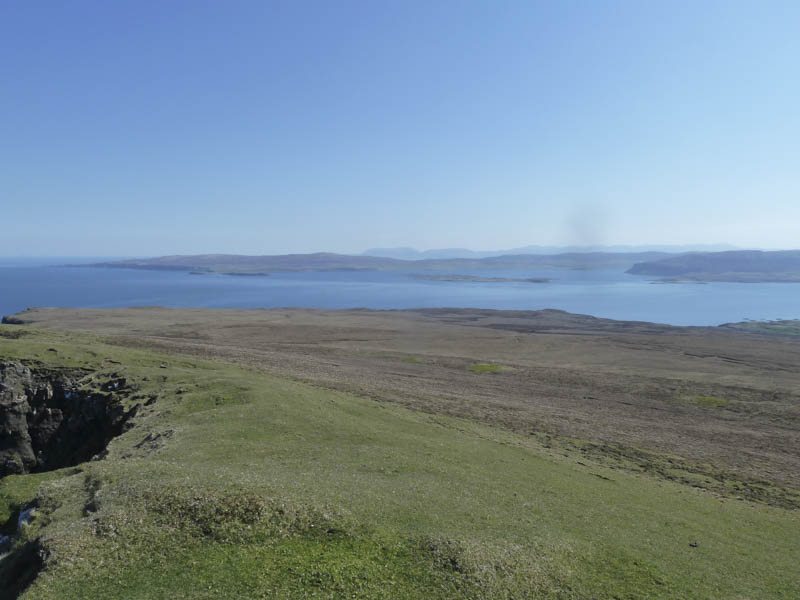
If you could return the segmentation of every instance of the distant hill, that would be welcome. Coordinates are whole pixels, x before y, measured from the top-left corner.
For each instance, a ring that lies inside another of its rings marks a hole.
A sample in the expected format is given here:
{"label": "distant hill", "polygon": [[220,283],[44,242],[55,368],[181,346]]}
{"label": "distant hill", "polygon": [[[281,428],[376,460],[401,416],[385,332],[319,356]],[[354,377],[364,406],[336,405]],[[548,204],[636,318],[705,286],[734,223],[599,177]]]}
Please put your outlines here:
{"label": "distant hill", "polygon": [[365,256],[369,256],[391,258],[403,260],[439,259],[444,258],[481,258],[489,256],[495,256],[510,253],[508,252],[486,252],[476,251],[464,248],[447,248],[421,251],[410,247],[397,247],[395,248],[372,248],[365,251],[360,255]]}
{"label": "distant hill", "polygon": [[270,271],[315,271],[338,270],[376,270],[396,267],[399,261],[387,258],[342,255],[331,253],[313,253],[306,254],[268,255],[260,256],[221,254],[187,255],[175,255],[152,258],[134,259],[97,263],[90,265],[114,268],[128,268],[158,270],[169,270],[192,271],[198,273],[246,274],[266,274]]}
{"label": "distant hill", "polygon": [[708,253],[693,253],[676,256],[671,256],[635,264],[627,271],[632,274],[659,276],[665,280],[682,281],[760,282],[800,282],[800,250],[780,251],[752,251],[748,250]]}
{"label": "distant hill", "polygon": [[266,275],[272,272],[307,271],[378,270],[412,270],[517,269],[568,269],[627,268],[640,261],[652,261],[669,256],[665,253],[654,252],[636,253],[567,253],[551,255],[522,254],[497,256],[482,258],[455,258],[404,260],[385,257],[359,256],[325,253],[254,256],[221,254],[165,256],[161,257],[104,262],[76,266],[93,266],[98,267],[189,271],[197,274]]}
{"label": "distant hill", "polygon": [[585,246],[553,246],[531,245],[505,250],[479,251],[463,248],[450,248],[434,249],[421,251],[411,247],[381,248],[372,248],[363,252],[361,256],[369,256],[391,258],[406,260],[440,259],[445,258],[481,258],[525,254],[543,254],[547,255],[575,253],[635,253],[656,252],[671,253],[728,251],[737,249],[729,244],[697,244],[693,245],[619,245],[605,246],[601,245]]}

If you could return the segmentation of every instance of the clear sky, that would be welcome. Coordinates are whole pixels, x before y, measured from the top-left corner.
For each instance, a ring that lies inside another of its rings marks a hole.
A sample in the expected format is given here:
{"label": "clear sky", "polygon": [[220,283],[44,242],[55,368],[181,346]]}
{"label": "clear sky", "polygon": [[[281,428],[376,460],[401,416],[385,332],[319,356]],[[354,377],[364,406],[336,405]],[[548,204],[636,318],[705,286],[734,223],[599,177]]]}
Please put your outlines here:
{"label": "clear sky", "polygon": [[800,247],[800,2],[738,1],[430,1],[106,1],[0,2],[0,255],[145,255],[216,252],[263,254],[328,250],[354,253],[373,246],[507,248],[529,244],[615,244],[728,242],[739,246]]}

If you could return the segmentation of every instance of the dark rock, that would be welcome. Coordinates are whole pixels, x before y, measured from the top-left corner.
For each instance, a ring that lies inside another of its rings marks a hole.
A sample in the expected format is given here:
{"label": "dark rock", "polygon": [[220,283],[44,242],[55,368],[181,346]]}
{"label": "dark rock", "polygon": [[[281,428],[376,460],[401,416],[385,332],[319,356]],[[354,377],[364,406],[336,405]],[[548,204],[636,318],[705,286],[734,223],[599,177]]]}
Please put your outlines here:
{"label": "dark rock", "polygon": [[39,574],[49,556],[49,552],[43,545],[40,539],[38,539],[18,544],[10,553],[3,558],[3,567],[0,571],[0,597],[10,599],[18,598]]}
{"label": "dark rock", "polygon": [[80,391],[77,381],[87,374],[79,370],[56,370],[26,366],[17,362],[0,362],[0,476],[50,470],[84,462],[103,450],[111,439],[123,431],[126,423],[135,413],[135,409],[126,410],[118,396],[127,383],[122,377],[109,383],[115,394],[99,391]]}

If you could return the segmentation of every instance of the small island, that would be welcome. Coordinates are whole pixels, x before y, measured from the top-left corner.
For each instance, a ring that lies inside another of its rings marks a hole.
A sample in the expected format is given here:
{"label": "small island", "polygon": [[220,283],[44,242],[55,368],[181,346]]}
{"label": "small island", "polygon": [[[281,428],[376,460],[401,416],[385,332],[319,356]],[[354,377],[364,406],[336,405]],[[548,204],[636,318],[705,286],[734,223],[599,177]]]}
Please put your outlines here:
{"label": "small island", "polygon": [[698,279],[680,278],[662,278],[660,279],[650,280],[649,283],[652,284],[685,284],[706,285],[710,282]]}
{"label": "small island", "polygon": [[409,277],[417,279],[437,281],[460,282],[493,283],[506,283],[510,282],[531,283],[548,283],[553,280],[550,278],[519,278],[497,277],[490,277],[469,275],[457,274],[410,274]]}

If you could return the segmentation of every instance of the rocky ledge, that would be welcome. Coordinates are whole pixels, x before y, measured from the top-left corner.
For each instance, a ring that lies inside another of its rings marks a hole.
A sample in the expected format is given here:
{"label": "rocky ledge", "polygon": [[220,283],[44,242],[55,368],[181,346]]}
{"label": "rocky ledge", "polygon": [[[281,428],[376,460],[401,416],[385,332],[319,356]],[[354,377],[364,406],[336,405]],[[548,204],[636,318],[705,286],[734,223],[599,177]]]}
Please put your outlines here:
{"label": "rocky ledge", "polygon": [[51,369],[10,361],[0,361],[0,478],[8,475],[51,470],[81,463],[103,451],[111,439],[123,432],[129,419],[135,414],[138,404],[127,410],[121,399],[126,395],[126,382],[124,378],[111,376],[87,386],[81,381],[91,376],[88,371],[77,369]]}

